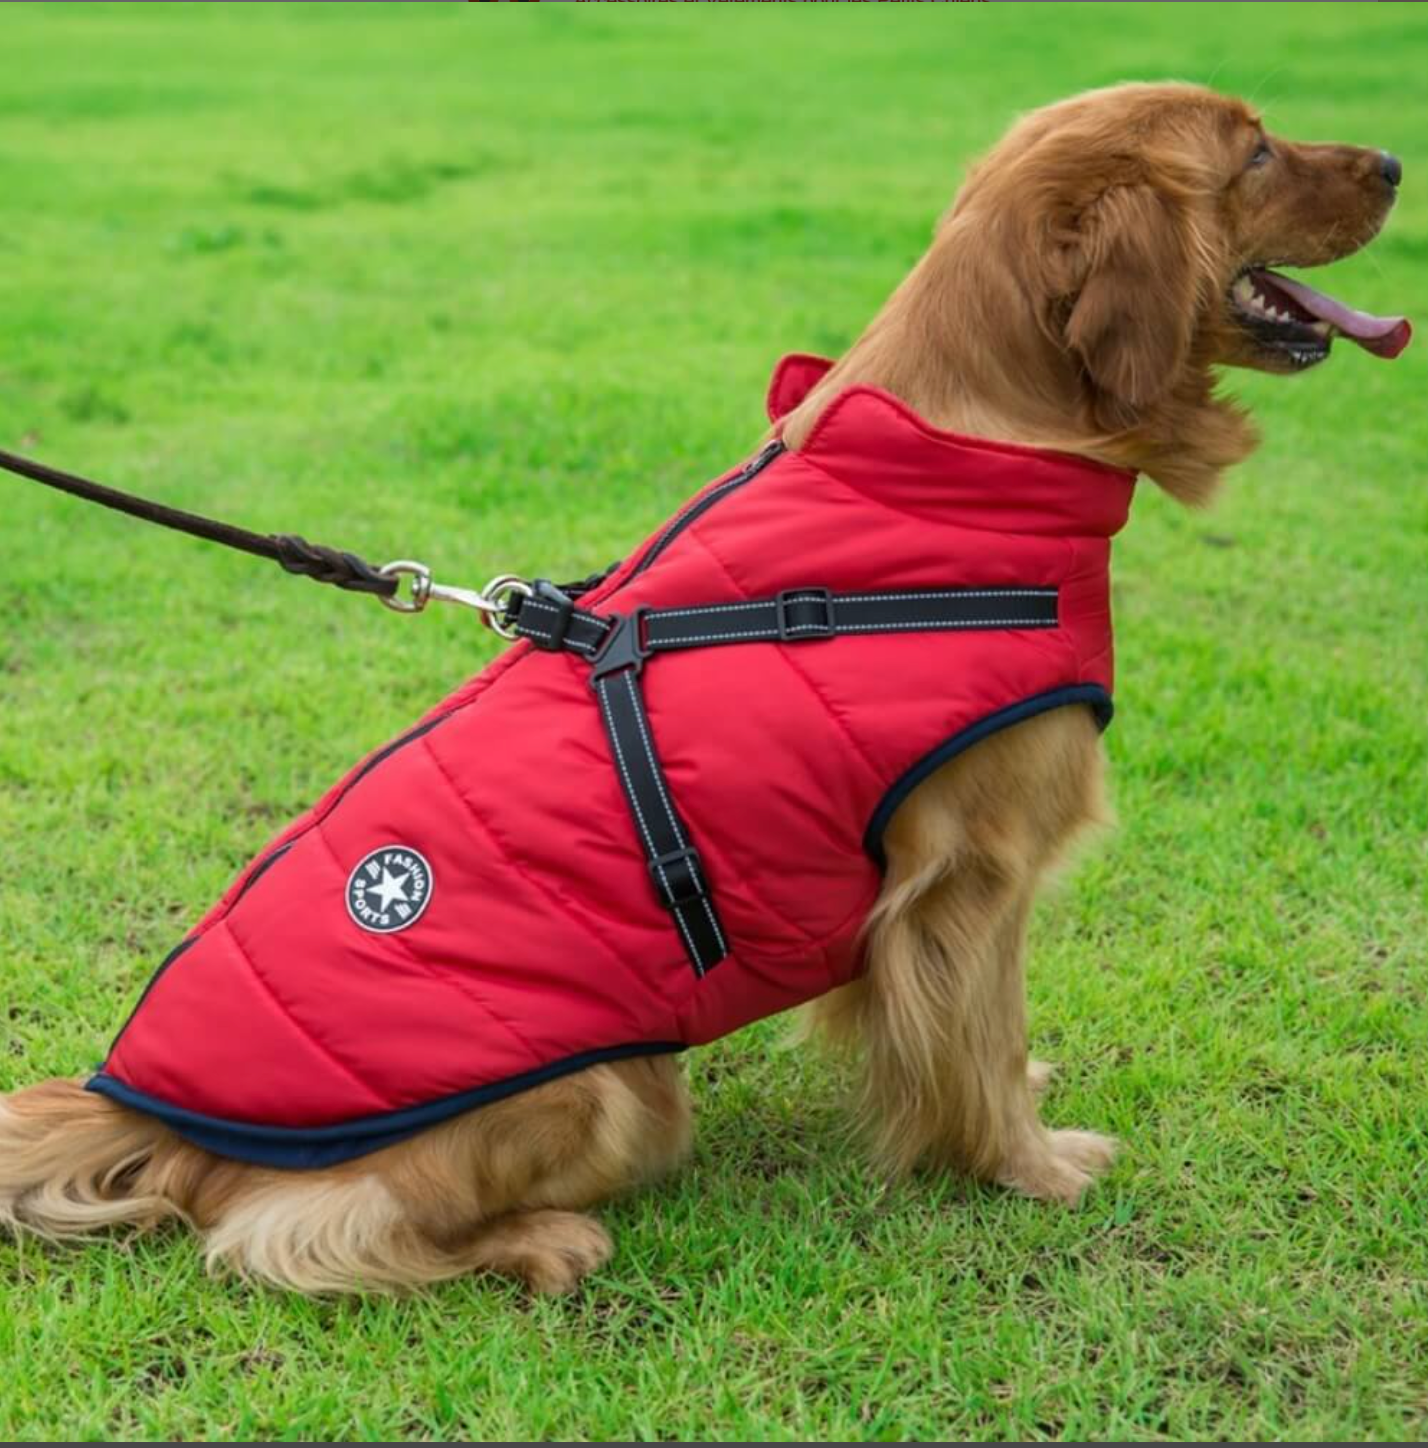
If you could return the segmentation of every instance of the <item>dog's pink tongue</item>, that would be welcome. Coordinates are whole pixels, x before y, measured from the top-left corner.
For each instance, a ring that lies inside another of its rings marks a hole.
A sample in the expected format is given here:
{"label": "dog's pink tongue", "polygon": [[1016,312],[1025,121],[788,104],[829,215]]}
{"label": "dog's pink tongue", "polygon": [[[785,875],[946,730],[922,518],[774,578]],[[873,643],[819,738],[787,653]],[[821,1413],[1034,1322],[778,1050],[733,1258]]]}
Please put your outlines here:
{"label": "dog's pink tongue", "polygon": [[1331,323],[1338,331],[1375,355],[1388,359],[1396,358],[1407,346],[1412,334],[1411,324],[1403,317],[1380,317],[1352,308],[1302,283],[1273,272],[1267,272],[1272,282],[1317,319]]}

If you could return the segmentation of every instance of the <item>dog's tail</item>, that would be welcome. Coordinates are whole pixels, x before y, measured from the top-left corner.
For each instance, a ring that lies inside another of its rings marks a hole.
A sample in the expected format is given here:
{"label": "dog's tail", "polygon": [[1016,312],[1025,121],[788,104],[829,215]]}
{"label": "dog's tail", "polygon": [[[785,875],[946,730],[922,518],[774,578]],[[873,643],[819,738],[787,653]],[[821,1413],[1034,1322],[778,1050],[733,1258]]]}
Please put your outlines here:
{"label": "dog's tail", "polygon": [[52,1239],[77,1237],[121,1223],[147,1228],[167,1217],[182,1214],[172,1199],[151,1187],[156,1158],[171,1154],[178,1141],[160,1122],[83,1089],[80,1081],[55,1079],[0,1098],[0,1228],[31,1231]]}

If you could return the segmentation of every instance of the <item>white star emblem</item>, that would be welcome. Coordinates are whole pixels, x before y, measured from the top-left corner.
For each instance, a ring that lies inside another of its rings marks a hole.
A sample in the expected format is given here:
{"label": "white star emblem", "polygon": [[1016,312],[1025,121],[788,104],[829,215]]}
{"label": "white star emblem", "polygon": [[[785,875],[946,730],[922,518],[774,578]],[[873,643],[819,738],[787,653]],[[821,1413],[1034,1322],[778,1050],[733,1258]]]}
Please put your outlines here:
{"label": "white star emblem", "polygon": [[381,883],[371,887],[371,893],[379,898],[381,910],[385,913],[390,909],[393,901],[411,903],[405,887],[410,875],[409,870],[396,878],[383,866]]}
{"label": "white star emblem", "polygon": [[430,863],[420,852],[404,844],[396,843],[371,851],[356,864],[348,878],[345,894],[346,908],[351,919],[358,928],[377,934],[387,934],[407,929],[421,917],[431,901],[433,883]]}

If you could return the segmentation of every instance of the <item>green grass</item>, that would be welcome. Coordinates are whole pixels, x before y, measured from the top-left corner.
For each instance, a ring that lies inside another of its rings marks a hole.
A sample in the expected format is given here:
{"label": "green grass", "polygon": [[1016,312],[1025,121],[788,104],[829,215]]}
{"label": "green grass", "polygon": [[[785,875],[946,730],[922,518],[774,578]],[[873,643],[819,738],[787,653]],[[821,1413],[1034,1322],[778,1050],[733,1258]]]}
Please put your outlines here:
{"label": "green grass", "polygon": [[[1047,1117],[1120,1135],[1124,1159],[1078,1214],[935,1177],[885,1189],[844,1144],[835,1068],[781,1050],[771,1022],[690,1061],[702,1130],[694,1163],[673,1182],[608,1210],[618,1256],[571,1301],[533,1302],[493,1280],[462,1280],[418,1300],[312,1303],[206,1278],[186,1237],[66,1251],[0,1243],[0,1433],[8,1437],[1421,1437],[1428,1433],[1428,1254],[1425,1168],[1428,500],[1422,344],[1390,367],[1342,345],[1328,366],[1294,382],[1237,376],[1267,435],[1211,516],[1186,514],[1147,485],[1116,557],[1120,716],[1108,739],[1122,824],[1037,915],[1031,976],[1036,1052],[1065,1064]],[[1285,133],[1390,146],[1405,158],[1405,198],[1379,245],[1334,270],[1355,301],[1428,319],[1428,142],[1418,105],[1428,20],[1412,6],[1120,6],[483,10],[449,7],[8,7],[0,25],[0,442],[184,506],[385,556],[419,556],[465,584],[507,567],[565,575],[605,563],[757,438],[764,378],[780,349],[843,347],[917,255],[967,160],[1020,109],[1116,78],[1201,78],[1256,98]],[[340,771],[493,656],[493,637],[450,611],[415,621],[10,480],[0,480],[6,536],[0,574],[0,1089],[91,1066],[155,962],[257,847]]]}

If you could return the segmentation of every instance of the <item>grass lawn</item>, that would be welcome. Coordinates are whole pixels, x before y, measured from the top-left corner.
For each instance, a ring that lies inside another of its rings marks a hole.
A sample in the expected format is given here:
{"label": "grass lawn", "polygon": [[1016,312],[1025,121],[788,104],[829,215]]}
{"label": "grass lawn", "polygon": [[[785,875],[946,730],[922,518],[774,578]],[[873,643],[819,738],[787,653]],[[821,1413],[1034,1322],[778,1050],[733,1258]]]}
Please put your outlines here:
{"label": "grass lawn", "polygon": [[[420,1299],[312,1303],[205,1277],[189,1238],[59,1250],[0,1242],[0,1433],[7,1437],[1423,1437],[1428,1431],[1427,861],[1428,505],[1423,340],[1392,367],[1342,344],[1327,367],[1294,381],[1236,376],[1267,436],[1212,515],[1189,515],[1146,486],[1116,558],[1120,711],[1108,740],[1122,825],[1038,912],[1031,975],[1035,1050],[1064,1065],[1047,1118],[1120,1135],[1124,1158],[1078,1214],[937,1177],[887,1189],[845,1144],[836,1068],[782,1050],[772,1021],[690,1060],[702,1134],[686,1173],[607,1212],[617,1258],[570,1301],[531,1301],[495,1280],[462,1280]],[[754,444],[766,372],[782,349],[842,349],[920,251],[964,164],[1022,108],[1117,78],[1204,78],[1257,99],[1286,134],[1385,145],[1405,158],[1405,197],[1378,246],[1333,270],[1352,301],[1428,321],[1428,139],[1417,95],[1428,54],[1428,17],[1411,5],[606,9],[8,6],[0,20],[0,443],[191,508],[388,557],[417,556],[470,585],[503,568],[577,575],[618,555],[689,491]],[[452,610],[412,622],[249,561],[0,477],[0,1089],[92,1066],[154,964],[259,845],[341,771],[494,655],[495,638]]]}

